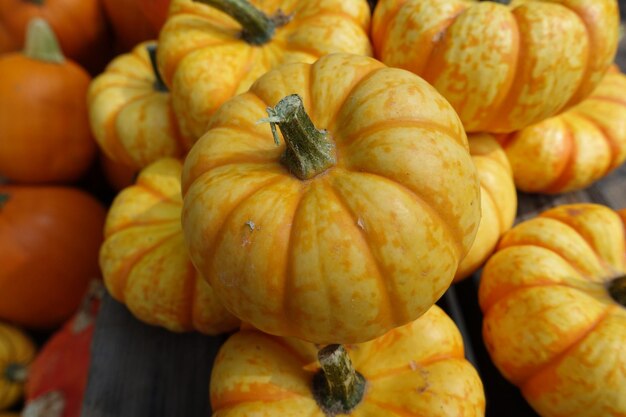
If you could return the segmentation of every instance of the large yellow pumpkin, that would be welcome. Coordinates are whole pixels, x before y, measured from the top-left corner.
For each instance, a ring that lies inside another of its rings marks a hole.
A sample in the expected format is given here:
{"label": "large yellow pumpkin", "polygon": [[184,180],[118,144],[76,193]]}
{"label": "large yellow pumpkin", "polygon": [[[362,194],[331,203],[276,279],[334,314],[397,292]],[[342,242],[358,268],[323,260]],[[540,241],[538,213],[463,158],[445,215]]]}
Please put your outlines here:
{"label": "large yellow pumpkin", "polygon": [[517,195],[510,165],[503,150],[494,138],[486,134],[469,135],[470,152],[479,176],[481,187],[481,221],[474,241],[469,251],[460,264],[455,277],[455,281],[459,281],[473,273],[484,263],[495,248],[501,235],[511,228],[515,219],[517,208]]}
{"label": "large yellow pumpkin", "polygon": [[388,65],[409,70],[425,78],[454,106],[468,131],[512,132],[554,115],[564,108],[578,103],[593,91],[612,62],[617,48],[619,17],[617,0],[518,0],[506,1],[430,0],[380,0],[374,12],[371,34],[376,56]]}
{"label": "large yellow pumpkin", "polygon": [[4,323],[0,323],[0,410],[5,410],[19,400],[23,392],[23,386],[26,379],[27,367],[35,357],[36,352],[34,343],[19,329]]}
{"label": "large yellow pumpkin", "polygon": [[215,334],[234,329],[240,322],[226,311],[209,286],[200,276],[191,263],[184,244],[180,222],[182,206],[180,178],[183,164],[176,159],[164,158],[150,165],[141,172],[135,185],[124,189],[115,199],[108,213],[105,228],[105,240],[100,252],[100,262],[106,286],[113,297],[126,305],[137,318],[150,324],[161,326],[173,331],[186,331],[195,330],[209,334]]}
{"label": "large yellow pumpkin", "polygon": [[[293,62],[311,62],[328,53],[343,52],[371,55],[371,47],[368,36],[370,20],[370,11],[366,0],[270,0],[245,2],[236,0],[172,0],[168,19],[160,32],[158,58],[166,84],[172,88],[174,109],[180,121],[182,133],[193,141],[205,133],[209,118],[222,103],[232,96],[246,91],[257,78],[279,64]],[[259,25],[241,24],[216,7],[230,7],[243,14],[239,19],[245,21],[247,17]],[[237,5],[245,7],[242,13]]]}
{"label": "large yellow pumpkin", "polygon": [[[323,343],[351,343],[369,340],[421,316],[449,287],[460,261],[471,246],[480,218],[479,183],[462,126],[452,108],[431,86],[410,72],[389,68],[369,57],[332,53],[311,64],[287,64],[267,73],[254,84],[250,91],[225,103],[212,119],[208,132],[196,143],[185,160],[183,176],[184,205],[183,226],[191,258],[230,312],[265,332]],[[268,106],[275,106],[269,120],[279,125],[283,136],[277,147],[269,125],[257,121],[266,117]]]}
{"label": "large yellow pumpkin", "polygon": [[521,190],[528,192],[552,194],[566,192],[584,188],[603,177],[622,164],[626,158],[626,77],[616,69],[607,74],[599,86],[590,97],[568,111],[509,135],[498,137],[512,165],[516,185]]}
{"label": "large yellow pumpkin", "polygon": [[[484,417],[485,400],[481,381],[471,364],[464,358],[462,337],[454,324],[438,306],[434,306],[417,320],[369,342],[345,346],[360,380],[366,384],[365,394],[355,399],[350,411],[341,410],[341,414],[356,417],[391,416],[422,417]],[[335,414],[328,411],[328,395],[319,389],[328,367],[321,369],[316,357],[317,349],[315,345],[298,340],[271,336],[255,330],[243,330],[229,338],[216,357],[210,383],[213,417],[241,417],[255,415],[267,417],[324,417]]]}
{"label": "large yellow pumpkin", "polygon": [[481,279],[479,298],[484,315],[484,339],[492,359],[506,378],[519,387],[527,400],[542,417],[622,417],[626,415],[626,261],[624,226],[616,213],[607,207],[593,204],[576,204],[557,207],[514,227],[502,238],[497,252],[486,264]]}
{"label": "large yellow pumpkin", "polygon": [[88,90],[88,104],[91,129],[100,147],[109,158],[116,162],[138,170],[163,157],[182,157],[192,145],[181,137],[171,105],[171,95],[161,80],[155,66],[151,62],[150,54],[155,52],[156,42],[150,41],[139,44],[129,53],[118,56],[108,65],[104,72],[94,79]]}

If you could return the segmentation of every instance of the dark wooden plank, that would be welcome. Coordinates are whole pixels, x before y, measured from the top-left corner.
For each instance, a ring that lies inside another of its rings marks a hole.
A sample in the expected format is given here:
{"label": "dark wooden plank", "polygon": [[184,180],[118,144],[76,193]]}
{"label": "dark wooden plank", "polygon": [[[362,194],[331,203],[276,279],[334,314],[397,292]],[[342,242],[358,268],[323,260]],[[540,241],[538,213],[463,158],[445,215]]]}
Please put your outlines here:
{"label": "dark wooden plank", "polygon": [[104,299],[97,322],[92,347],[92,359],[88,383],[81,417],[207,417],[211,415],[209,400],[209,381],[213,360],[225,337],[209,337],[198,334],[175,334],[159,328],[146,325],[135,319],[125,307],[107,295]]}

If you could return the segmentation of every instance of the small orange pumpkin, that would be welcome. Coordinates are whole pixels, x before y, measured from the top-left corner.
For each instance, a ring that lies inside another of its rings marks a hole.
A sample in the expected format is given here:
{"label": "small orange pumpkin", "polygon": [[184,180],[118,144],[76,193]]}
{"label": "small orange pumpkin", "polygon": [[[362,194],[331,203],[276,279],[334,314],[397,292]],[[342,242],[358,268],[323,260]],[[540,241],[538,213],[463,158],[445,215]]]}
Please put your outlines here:
{"label": "small orange pumpkin", "polygon": [[[311,62],[328,53],[343,52],[371,55],[371,47],[368,36],[370,11],[366,0],[299,0],[246,1],[232,0],[172,0],[168,19],[159,36],[158,60],[166,84],[172,89],[174,109],[178,117],[183,135],[193,141],[205,133],[210,117],[224,101],[235,95],[246,91],[258,77],[279,64],[293,62]],[[243,24],[221,11],[230,10]]]}
{"label": "small orange pumpkin", "polygon": [[104,10],[112,27],[116,43],[119,50],[125,52],[130,50],[140,43],[158,37],[158,32],[147,18],[139,4],[139,0],[102,0]]}
{"label": "small orange pumpkin", "polygon": [[376,57],[388,65],[407,69],[421,76],[435,87],[455,108],[468,132],[491,132],[506,133],[521,129],[552,116],[586,98],[599,83],[615,57],[618,41],[619,13],[617,0],[466,1],[462,0],[380,0],[374,12],[371,35]]}
{"label": "small orange pumpkin", "polygon": [[115,161],[138,170],[163,157],[180,157],[191,147],[191,143],[181,138],[175,117],[171,108],[170,93],[162,82],[154,64],[154,57],[156,42],[150,41],[140,44],[130,53],[119,56],[108,65],[104,73],[95,78],[89,87],[87,98],[91,128],[100,147],[108,157]]}
{"label": "small orange pumpkin", "polygon": [[[464,358],[462,337],[452,321],[438,306],[434,306],[416,321],[395,329],[378,338],[366,343],[346,346],[344,351],[333,346],[325,349],[340,357],[321,354],[319,363],[316,358],[317,346],[299,340],[271,336],[252,329],[240,331],[229,338],[222,347],[215,360],[210,383],[211,401],[214,417],[241,417],[255,415],[270,417],[294,417],[298,416],[323,417],[340,414],[355,417],[387,416],[454,417],[484,417],[485,400],[481,381],[471,364]],[[341,391],[348,391],[348,404],[334,402],[344,393],[326,389],[325,381],[337,381]],[[337,359],[341,359],[341,375],[349,378],[325,377],[337,370]],[[343,385],[351,376],[356,383]],[[345,356],[346,350],[352,360]]]}
{"label": "small orange pumpkin", "polygon": [[105,177],[108,184],[117,192],[133,184],[137,175],[137,171],[133,168],[127,166],[123,164],[113,161],[101,152],[100,157],[100,167]]}
{"label": "small orange pumpkin", "polygon": [[89,167],[96,153],[96,147],[90,132],[85,98],[91,78],[81,67],[63,57],[58,47],[54,34],[44,20],[34,19],[29,26],[26,48],[23,53],[13,53],[0,56],[0,145],[0,174],[14,181],[27,183],[70,182],[79,179]]}
{"label": "small orange pumpkin", "polygon": [[[23,385],[26,379],[26,369],[35,356],[36,350],[34,344],[27,335],[17,328],[4,323],[0,322],[0,410],[4,410],[10,407],[21,398],[23,391]],[[0,412],[0,416],[4,413]]]}
{"label": "small orange pumpkin", "polygon": [[217,334],[234,329],[240,322],[226,311],[209,285],[201,277],[192,264],[185,246],[180,221],[182,208],[181,179],[182,164],[179,160],[164,158],[150,165],[141,172],[135,185],[125,189],[115,199],[109,211],[105,227],[105,240],[100,251],[100,263],[105,282],[110,293],[115,299],[125,304],[137,318],[149,324],[161,326],[173,331],[188,331],[195,330],[208,334]]}
{"label": "small orange pumpkin", "polygon": [[499,137],[513,168],[513,173],[516,185],[522,191],[535,193],[556,194],[585,188],[608,174],[626,160],[626,77],[615,68],[605,77],[590,97],[568,111],[517,132]]}
{"label": "small orange pumpkin", "polygon": [[621,417],[626,415],[626,278],[626,250],[624,225],[617,214],[609,208],[594,204],[576,204],[556,207],[516,226],[503,236],[496,252],[484,267],[479,290],[479,301],[484,314],[483,335],[492,360],[506,378],[519,387],[527,401],[542,417]]}

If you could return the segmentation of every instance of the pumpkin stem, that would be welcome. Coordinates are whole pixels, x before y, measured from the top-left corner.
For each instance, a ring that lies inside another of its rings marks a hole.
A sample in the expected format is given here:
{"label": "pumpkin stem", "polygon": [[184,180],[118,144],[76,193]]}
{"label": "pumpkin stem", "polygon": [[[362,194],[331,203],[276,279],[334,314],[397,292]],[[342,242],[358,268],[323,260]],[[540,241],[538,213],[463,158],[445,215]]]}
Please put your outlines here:
{"label": "pumpkin stem", "polygon": [[157,64],[156,56],[157,50],[157,44],[150,44],[146,46],[146,47],[150,60],[155,77],[155,81],[153,86],[156,91],[167,92],[169,91],[162,78],[159,70]]}
{"label": "pumpkin stem", "polygon": [[302,180],[309,179],[325,171],[336,164],[335,149],[333,142],[329,139],[327,131],[317,129],[306,112],[301,98],[296,93],[284,98],[273,108],[266,109],[270,117],[261,120],[258,122],[269,122],[275,142],[279,145],[279,140],[275,125],[278,125],[285,141],[286,149],[281,161],[289,170],[292,174]]}
{"label": "pumpkin stem", "polygon": [[63,417],[65,410],[65,395],[60,391],[50,391],[41,395],[35,399],[28,402],[22,412],[21,417]]}
{"label": "pumpkin stem", "polygon": [[337,414],[349,414],[361,401],[365,392],[366,381],[364,377],[354,369],[353,365],[347,352],[343,345],[336,344],[327,346],[318,352],[318,359],[322,368],[314,375],[313,382],[313,394],[316,401],[327,416],[334,416]]}
{"label": "pumpkin stem", "polygon": [[626,307],[626,275],[618,277],[612,280],[609,284],[608,290],[612,298],[619,304]]}
{"label": "pumpkin stem", "polygon": [[505,5],[509,5],[511,1],[512,0],[478,0],[481,1],[489,1]]}
{"label": "pumpkin stem", "polygon": [[42,5],[44,4],[44,0],[28,0],[29,2],[34,4],[37,5]]}
{"label": "pumpkin stem", "polygon": [[5,368],[5,378],[9,381],[15,383],[25,383],[27,379],[28,375],[28,369],[25,365],[17,363],[9,363]]}
{"label": "pumpkin stem", "polygon": [[27,27],[25,47],[23,51],[24,55],[32,59],[38,60],[51,63],[63,63],[65,59],[60,48],[57,38],[47,22],[43,19],[37,17],[30,20]]}
{"label": "pumpkin stem", "polygon": [[2,209],[7,202],[8,202],[10,198],[9,194],[1,193],[0,194],[0,209]]}
{"label": "pumpkin stem", "polygon": [[272,38],[276,28],[282,26],[291,20],[291,16],[285,15],[280,9],[273,17],[269,17],[264,13],[252,5],[246,0],[193,0],[211,6],[227,14],[241,24],[242,28],[241,38],[250,44],[257,45],[261,45],[269,42]]}

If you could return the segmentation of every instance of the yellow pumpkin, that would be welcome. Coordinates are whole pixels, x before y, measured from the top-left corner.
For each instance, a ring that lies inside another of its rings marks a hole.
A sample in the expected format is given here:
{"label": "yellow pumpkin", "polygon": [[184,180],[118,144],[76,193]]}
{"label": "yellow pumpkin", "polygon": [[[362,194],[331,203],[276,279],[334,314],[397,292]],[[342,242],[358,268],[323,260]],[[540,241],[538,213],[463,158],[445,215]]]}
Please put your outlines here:
{"label": "yellow pumpkin", "polygon": [[104,72],[93,80],[88,91],[88,104],[91,129],[100,147],[109,158],[116,162],[136,169],[140,169],[162,157],[179,157],[184,155],[192,144],[183,139],[179,132],[177,122],[171,107],[171,95],[161,80],[155,67],[151,62],[150,54],[155,52],[156,42],[148,41],[138,45],[129,53],[118,56],[107,67]]}
{"label": "yellow pumpkin", "polygon": [[[172,0],[168,19],[160,32],[158,58],[166,84],[172,88],[174,109],[179,119],[182,133],[188,138],[195,140],[205,133],[209,118],[224,101],[235,95],[246,91],[258,77],[279,64],[293,62],[311,62],[328,53],[343,52],[371,55],[371,47],[368,36],[370,20],[370,11],[366,0],[263,0],[240,1],[236,0]],[[249,22],[241,23],[219,10],[231,8],[240,21]]]}
{"label": "yellow pumpkin", "polygon": [[516,185],[522,191],[535,193],[556,194],[585,188],[608,174],[626,160],[626,77],[616,69],[607,74],[599,86],[590,97],[568,111],[509,135],[498,137],[512,165]]}
{"label": "yellow pumpkin", "polygon": [[618,40],[619,14],[617,0],[514,0],[482,1],[454,0],[380,0],[374,12],[371,35],[376,57],[388,65],[409,70],[421,76],[435,87],[456,109],[468,132],[491,132],[506,133],[521,129],[549,117],[587,97],[599,83],[615,57]]}
{"label": "yellow pumpkin", "polygon": [[[362,344],[349,345],[345,348],[352,360],[353,368],[366,384],[365,392],[355,399],[350,410],[342,410],[341,414],[356,417],[389,416],[452,417],[484,417],[485,401],[482,384],[472,365],[464,358],[462,337],[452,321],[438,306],[434,306],[416,321],[395,329],[376,339]],[[213,417],[275,416],[286,417],[306,416],[323,417],[334,414],[327,409],[327,393],[319,389],[325,375],[332,374],[327,367],[321,368],[316,356],[317,349],[315,345],[295,339],[274,337],[252,329],[241,331],[230,337],[222,347],[215,360],[210,386]]]}
{"label": "yellow pumpkin", "polygon": [[506,378],[519,387],[527,401],[542,417],[622,417],[626,415],[626,269],[625,230],[619,216],[609,208],[594,204],[576,204],[556,207],[516,226],[503,236],[497,251],[485,265],[480,283],[479,300],[484,314],[483,333],[486,345],[493,361]]}
{"label": "yellow pumpkin", "polygon": [[100,252],[100,263],[107,289],[115,299],[125,304],[137,318],[147,323],[164,327],[176,332],[196,330],[208,334],[215,334],[234,329],[240,322],[225,310],[210,287],[200,276],[191,263],[184,244],[180,222],[182,203],[180,179],[183,164],[176,159],[164,158],[142,170],[135,185],[124,189],[115,199],[108,213],[105,228],[105,239]]}
{"label": "yellow pumpkin", "polygon": [[474,273],[484,263],[494,250],[501,235],[511,228],[515,219],[517,208],[517,195],[510,165],[503,150],[494,138],[486,134],[469,135],[470,153],[477,169],[481,187],[481,221],[474,241],[468,253],[463,259],[455,276],[455,283]]}
{"label": "yellow pumpkin", "polygon": [[23,393],[23,385],[26,379],[26,367],[31,363],[35,356],[36,352],[34,343],[19,329],[8,324],[0,323],[0,411],[10,407],[20,399]]}
{"label": "yellow pumpkin", "polygon": [[[260,78],[249,91],[225,103],[213,117],[208,131],[194,146],[185,160],[183,175],[183,228],[192,259],[229,311],[267,333],[300,338],[317,343],[354,343],[370,340],[421,316],[449,287],[459,263],[472,244],[480,218],[479,181],[468,150],[467,138],[453,109],[431,86],[410,72],[386,67],[372,58],[346,54],[330,54],[313,64],[295,63],[279,67]],[[277,147],[271,132],[279,125],[283,138]],[[271,126],[257,121],[266,118],[269,105]]]}

